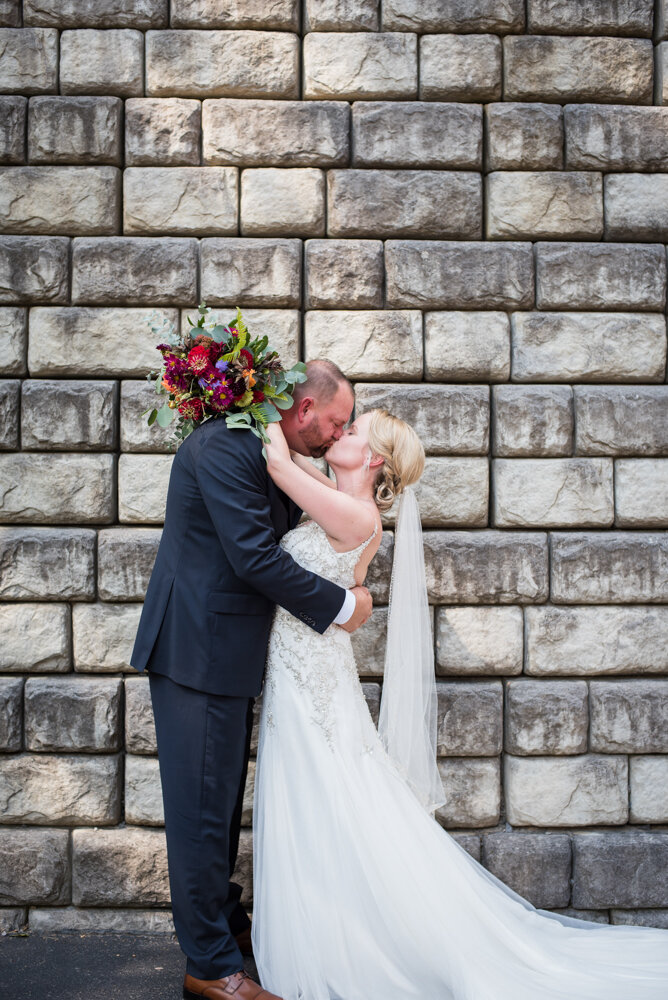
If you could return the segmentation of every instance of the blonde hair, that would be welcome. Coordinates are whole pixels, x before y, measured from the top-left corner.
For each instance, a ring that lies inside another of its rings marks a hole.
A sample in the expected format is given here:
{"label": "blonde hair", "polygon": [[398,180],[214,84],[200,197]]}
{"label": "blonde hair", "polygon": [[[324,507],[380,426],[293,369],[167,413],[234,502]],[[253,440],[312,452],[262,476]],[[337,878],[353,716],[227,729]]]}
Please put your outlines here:
{"label": "blonde hair", "polygon": [[384,459],[383,465],[379,469],[376,481],[375,502],[381,512],[389,510],[395,499],[405,487],[416,482],[422,474],[425,462],[424,448],[420,439],[412,427],[404,421],[383,409],[369,411],[372,415],[368,433],[368,443],[373,454]]}

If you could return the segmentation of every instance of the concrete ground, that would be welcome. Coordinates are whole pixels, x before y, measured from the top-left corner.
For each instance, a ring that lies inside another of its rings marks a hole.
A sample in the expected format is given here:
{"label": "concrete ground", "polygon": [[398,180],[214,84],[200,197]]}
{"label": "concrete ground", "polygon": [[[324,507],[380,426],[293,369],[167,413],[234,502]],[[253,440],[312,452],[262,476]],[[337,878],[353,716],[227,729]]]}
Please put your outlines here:
{"label": "concrete ground", "polygon": [[[32,934],[24,936],[10,934],[0,937],[0,1000],[181,1000],[185,958],[175,938],[168,935],[138,935],[137,934],[103,933]],[[254,978],[257,974],[251,959],[247,960],[246,969]]]}

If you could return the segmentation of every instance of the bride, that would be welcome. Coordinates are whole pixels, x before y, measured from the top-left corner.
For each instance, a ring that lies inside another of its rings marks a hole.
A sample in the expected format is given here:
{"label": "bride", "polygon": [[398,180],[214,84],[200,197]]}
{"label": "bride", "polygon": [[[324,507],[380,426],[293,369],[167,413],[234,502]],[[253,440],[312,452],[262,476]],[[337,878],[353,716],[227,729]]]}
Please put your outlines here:
{"label": "bride", "polygon": [[382,536],[380,514],[403,492],[395,542],[385,673],[379,728],[374,726],[361,689],[348,633],[332,624],[321,636],[278,606],[271,633],[261,716],[253,819],[255,890],[252,936],[255,958],[263,986],[286,1000],[616,1000],[665,1000],[668,996],[668,931],[633,926],[596,924],[535,908],[472,858],[432,817],[445,798],[435,762],[435,685],[418,508],[411,487],[424,467],[424,450],[410,426],[380,409],[360,415],[326,454],[336,485],[305,460],[291,455],[279,425],[273,424],[267,450],[269,475],[312,518],[286,534],[280,542],[300,564],[346,587],[362,583]]}

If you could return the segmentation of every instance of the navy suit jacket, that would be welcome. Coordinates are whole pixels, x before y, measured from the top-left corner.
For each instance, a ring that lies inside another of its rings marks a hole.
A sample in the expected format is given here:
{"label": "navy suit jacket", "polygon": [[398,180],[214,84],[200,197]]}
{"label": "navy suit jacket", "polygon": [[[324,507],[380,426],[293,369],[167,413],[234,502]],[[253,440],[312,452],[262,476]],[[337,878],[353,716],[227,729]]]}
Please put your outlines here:
{"label": "navy suit jacket", "polygon": [[213,694],[256,697],[261,691],[270,628],[276,603],[322,634],[344,605],[345,589],[301,567],[277,544],[283,534],[298,523],[301,512],[268,476],[259,440],[247,430],[229,430],[223,418],[212,418],[192,432],[181,445],[174,458],[168,491],[164,529],[146,595],[131,660],[133,668],[165,674],[178,683]]}

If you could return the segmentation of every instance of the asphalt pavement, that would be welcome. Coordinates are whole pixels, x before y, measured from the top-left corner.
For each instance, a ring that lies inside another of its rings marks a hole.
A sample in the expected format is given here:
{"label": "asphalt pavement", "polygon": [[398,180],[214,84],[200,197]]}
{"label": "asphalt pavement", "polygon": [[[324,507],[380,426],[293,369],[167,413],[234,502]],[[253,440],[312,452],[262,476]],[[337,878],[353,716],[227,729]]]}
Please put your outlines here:
{"label": "asphalt pavement", "polygon": [[[182,986],[185,967],[185,958],[174,935],[143,935],[105,932],[101,933],[87,933],[8,935],[0,937],[0,1000],[182,1000]],[[246,969],[254,978],[257,974],[251,959],[247,960]]]}

